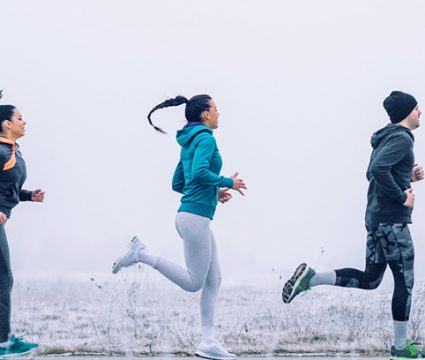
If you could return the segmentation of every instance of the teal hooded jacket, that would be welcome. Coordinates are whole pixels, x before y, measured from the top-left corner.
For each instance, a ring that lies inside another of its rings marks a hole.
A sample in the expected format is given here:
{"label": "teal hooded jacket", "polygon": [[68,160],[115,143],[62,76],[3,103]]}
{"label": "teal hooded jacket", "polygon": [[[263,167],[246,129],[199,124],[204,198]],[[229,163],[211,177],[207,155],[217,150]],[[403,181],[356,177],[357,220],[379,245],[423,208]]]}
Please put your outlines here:
{"label": "teal hooded jacket", "polygon": [[218,192],[219,188],[224,187],[233,188],[233,180],[228,177],[219,176],[222,166],[222,160],[212,130],[207,126],[200,124],[177,131],[177,141],[181,147],[180,160],[174,173],[172,184],[172,189],[177,192],[182,193],[181,204],[178,210],[180,212],[188,212],[213,219],[218,200]]}

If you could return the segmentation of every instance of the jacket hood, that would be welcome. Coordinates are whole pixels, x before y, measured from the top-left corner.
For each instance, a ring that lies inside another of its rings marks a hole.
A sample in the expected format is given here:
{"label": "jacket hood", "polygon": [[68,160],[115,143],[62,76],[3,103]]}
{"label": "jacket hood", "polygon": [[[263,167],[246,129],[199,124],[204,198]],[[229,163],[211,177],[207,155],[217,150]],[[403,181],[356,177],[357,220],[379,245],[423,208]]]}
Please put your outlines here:
{"label": "jacket hood", "polygon": [[202,132],[208,132],[212,134],[214,132],[210,128],[204,125],[194,125],[196,126],[186,127],[177,131],[177,133],[176,138],[178,143],[183,147],[184,147],[189,144],[192,139],[198,134]]}
{"label": "jacket hood", "polygon": [[401,125],[395,124],[390,123],[383,128],[374,133],[371,138],[371,144],[374,149],[380,144],[382,140],[393,134],[400,133],[400,134],[404,132],[407,133],[414,141],[414,137],[411,131],[407,128]]}

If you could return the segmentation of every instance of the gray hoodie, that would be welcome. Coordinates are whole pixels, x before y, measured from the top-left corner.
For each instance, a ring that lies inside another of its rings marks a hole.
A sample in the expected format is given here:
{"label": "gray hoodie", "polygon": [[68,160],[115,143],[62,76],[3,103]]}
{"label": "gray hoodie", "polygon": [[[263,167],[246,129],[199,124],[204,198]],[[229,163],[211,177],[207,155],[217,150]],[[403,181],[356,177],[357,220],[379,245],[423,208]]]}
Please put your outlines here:
{"label": "gray hoodie", "polygon": [[411,217],[412,209],[403,205],[407,198],[407,194],[403,192],[409,188],[414,164],[414,155],[413,151],[414,137],[411,131],[403,126],[395,124],[389,124],[372,135],[371,144],[373,149],[370,160],[367,172],[367,178],[369,182],[368,196],[368,200],[365,219],[366,225],[369,229],[373,229],[380,223],[411,223]]}

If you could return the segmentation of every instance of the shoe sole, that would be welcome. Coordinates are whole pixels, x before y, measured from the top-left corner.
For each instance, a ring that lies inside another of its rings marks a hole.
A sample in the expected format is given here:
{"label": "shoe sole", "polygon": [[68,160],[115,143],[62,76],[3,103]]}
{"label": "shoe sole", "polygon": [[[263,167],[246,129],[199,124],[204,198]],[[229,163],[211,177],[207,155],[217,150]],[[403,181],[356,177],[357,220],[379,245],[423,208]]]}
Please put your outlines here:
{"label": "shoe sole", "polygon": [[[284,303],[289,304],[295,297],[300,292],[296,292],[297,288],[308,273],[309,267],[304,263],[303,263],[299,265],[295,271],[293,276],[289,279],[282,290],[282,299]],[[285,299],[283,295],[284,291],[285,288],[287,283],[295,279],[296,279],[290,294],[286,300]]]}
{"label": "shoe sole", "polygon": [[238,358],[235,356],[230,357],[222,356],[217,355],[217,356],[202,352],[203,351],[196,351],[194,354],[195,356],[207,359],[214,360],[234,360]]}
{"label": "shoe sole", "polygon": [[0,359],[16,358],[23,357],[28,355],[32,355],[32,352],[37,348],[33,348],[25,352],[19,353],[14,353],[10,354],[0,355]]}
{"label": "shoe sole", "polygon": [[128,247],[128,251],[122,256],[117,259],[114,263],[112,267],[112,273],[115,274],[119,272],[122,268],[123,267],[127,267],[122,265],[121,266],[121,262],[133,252],[135,247],[139,242],[138,238],[136,236],[132,238]]}

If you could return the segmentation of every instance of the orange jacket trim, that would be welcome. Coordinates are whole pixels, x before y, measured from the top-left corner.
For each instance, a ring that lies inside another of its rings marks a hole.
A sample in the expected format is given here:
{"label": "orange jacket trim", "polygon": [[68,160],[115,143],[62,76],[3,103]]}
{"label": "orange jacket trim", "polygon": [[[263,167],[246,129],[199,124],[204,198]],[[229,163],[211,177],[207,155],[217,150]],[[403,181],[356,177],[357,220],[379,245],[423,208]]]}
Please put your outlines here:
{"label": "orange jacket trim", "polygon": [[15,156],[16,148],[16,143],[11,140],[7,138],[1,137],[0,138],[0,143],[5,143],[11,145],[12,145],[12,152],[11,157],[4,165],[2,170],[5,171],[10,169],[14,167],[16,163],[16,154]]}

